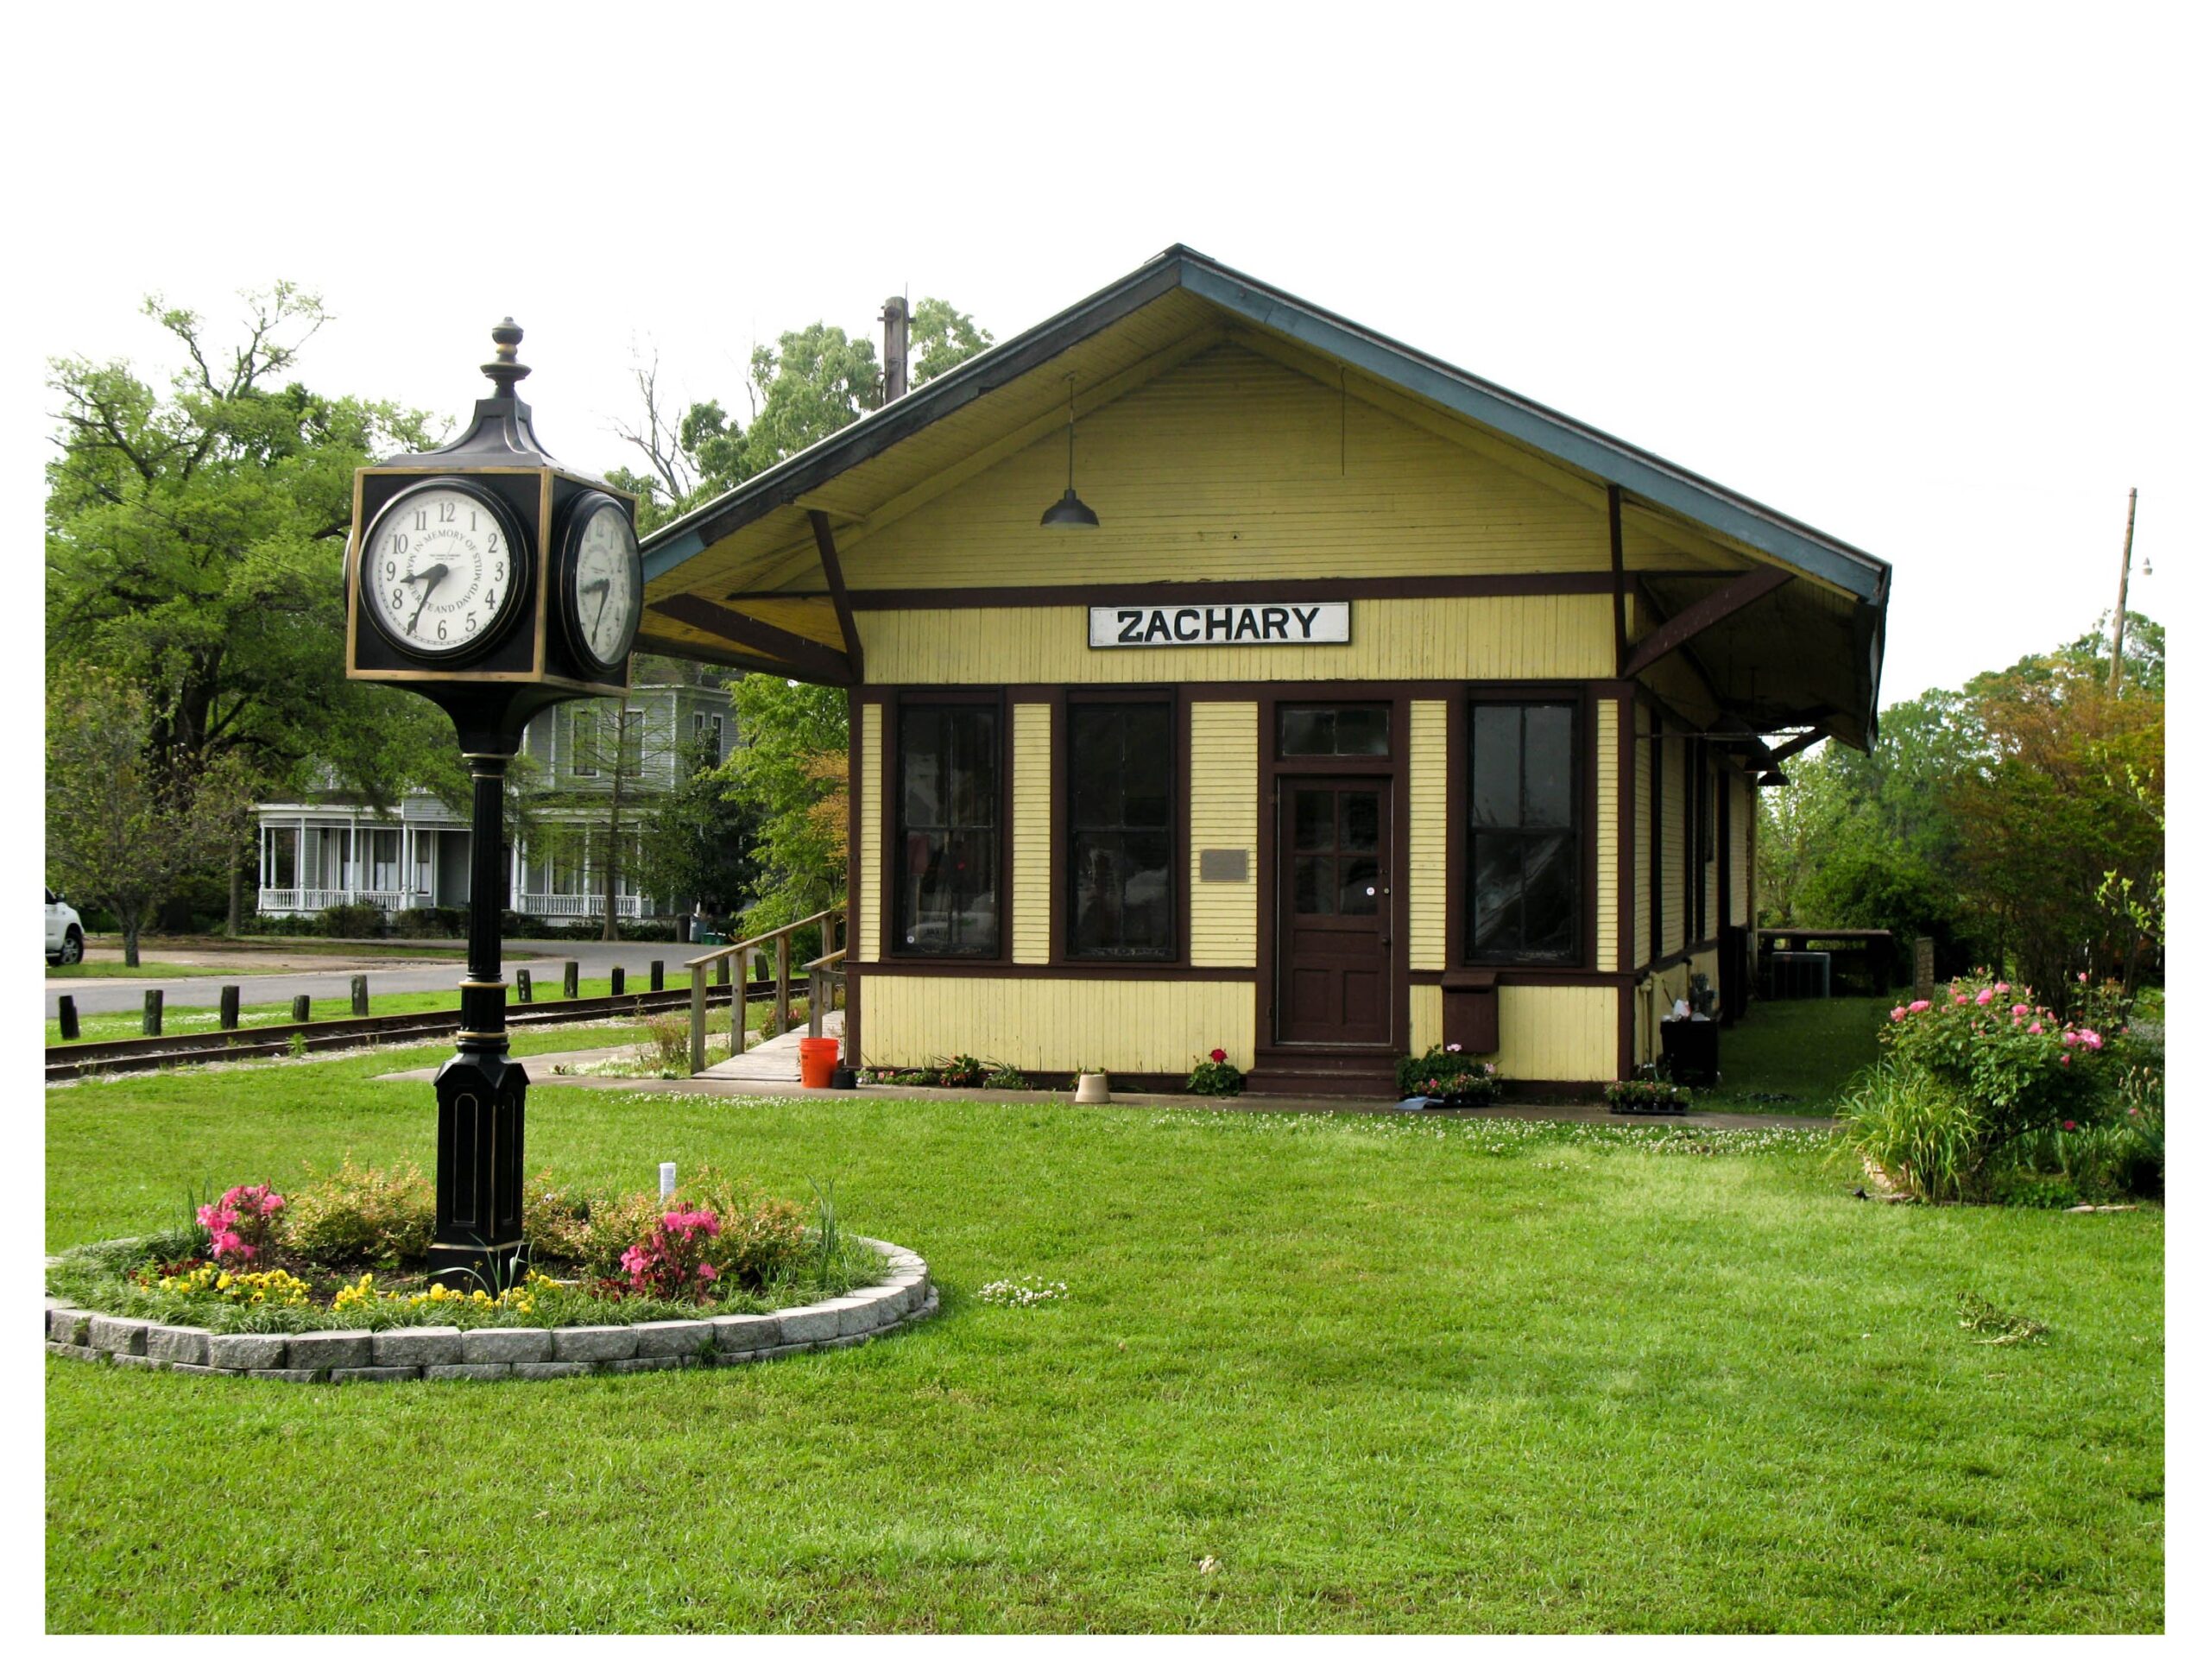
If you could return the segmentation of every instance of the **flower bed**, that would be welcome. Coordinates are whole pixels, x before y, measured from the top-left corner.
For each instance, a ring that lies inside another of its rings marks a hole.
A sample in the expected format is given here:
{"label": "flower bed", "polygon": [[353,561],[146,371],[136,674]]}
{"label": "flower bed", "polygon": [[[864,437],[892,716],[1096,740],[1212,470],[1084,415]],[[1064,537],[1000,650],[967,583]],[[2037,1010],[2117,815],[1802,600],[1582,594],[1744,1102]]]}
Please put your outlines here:
{"label": "flower bed", "polygon": [[1616,1114],[1685,1115],[1689,1110],[1689,1089],[1683,1086],[1654,1077],[1613,1082],[1604,1086],[1604,1093],[1610,1112]]}
{"label": "flower bed", "polygon": [[1435,1046],[1424,1055],[1401,1058],[1396,1073],[1401,1095],[1427,1098],[1430,1105],[1453,1108],[1489,1106],[1500,1098],[1504,1085],[1496,1064],[1481,1062],[1465,1053],[1458,1044]]}

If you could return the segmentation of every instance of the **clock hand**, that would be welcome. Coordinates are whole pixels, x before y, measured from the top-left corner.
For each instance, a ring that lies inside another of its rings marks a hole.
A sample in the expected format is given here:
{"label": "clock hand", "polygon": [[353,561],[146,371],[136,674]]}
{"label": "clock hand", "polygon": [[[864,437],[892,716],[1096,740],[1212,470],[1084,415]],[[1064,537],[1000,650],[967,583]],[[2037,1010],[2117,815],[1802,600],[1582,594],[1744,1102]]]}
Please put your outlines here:
{"label": "clock hand", "polygon": [[410,573],[407,581],[422,580],[425,585],[407,628],[407,634],[412,636],[420,615],[432,594],[448,573],[448,567],[442,562],[436,562],[419,574]]}
{"label": "clock hand", "polygon": [[584,586],[585,593],[596,589],[600,594],[598,613],[595,618],[591,632],[591,639],[595,641],[610,597],[610,579],[601,579]]}

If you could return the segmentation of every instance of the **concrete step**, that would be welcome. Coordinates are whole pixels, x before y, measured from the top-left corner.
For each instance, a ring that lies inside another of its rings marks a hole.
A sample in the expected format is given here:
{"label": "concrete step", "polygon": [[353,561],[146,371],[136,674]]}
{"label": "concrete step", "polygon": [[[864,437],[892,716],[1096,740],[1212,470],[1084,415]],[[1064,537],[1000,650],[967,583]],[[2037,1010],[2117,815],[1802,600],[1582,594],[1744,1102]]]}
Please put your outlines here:
{"label": "concrete step", "polygon": [[1392,1057],[1385,1062],[1346,1058],[1336,1066],[1282,1063],[1255,1067],[1246,1077],[1245,1090],[1247,1095],[1304,1097],[1353,1097],[1367,1100],[1395,1098],[1399,1094]]}

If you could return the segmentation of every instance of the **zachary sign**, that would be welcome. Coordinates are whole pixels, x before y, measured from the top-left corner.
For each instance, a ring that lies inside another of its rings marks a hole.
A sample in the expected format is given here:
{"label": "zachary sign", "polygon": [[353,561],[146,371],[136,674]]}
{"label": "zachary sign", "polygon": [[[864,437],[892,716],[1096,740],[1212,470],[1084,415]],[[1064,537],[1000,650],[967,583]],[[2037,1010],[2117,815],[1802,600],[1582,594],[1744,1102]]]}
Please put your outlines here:
{"label": "zachary sign", "polygon": [[1089,609],[1089,646],[1093,648],[1130,647],[1343,643],[1349,641],[1349,602],[1335,602],[1166,607],[1094,606]]}

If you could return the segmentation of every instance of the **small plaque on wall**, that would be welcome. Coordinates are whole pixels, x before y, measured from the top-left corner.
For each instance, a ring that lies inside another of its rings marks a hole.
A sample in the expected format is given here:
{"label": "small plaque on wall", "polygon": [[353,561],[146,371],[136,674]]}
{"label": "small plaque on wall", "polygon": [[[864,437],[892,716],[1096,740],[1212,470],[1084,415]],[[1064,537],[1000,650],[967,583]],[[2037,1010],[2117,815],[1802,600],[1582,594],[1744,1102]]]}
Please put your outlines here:
{"label": "small plaque on wall", "polygon": [[1249,852],[1242,849],[1203,849],[1200,853],[1200,881],[1207,882],[1247,882],[1249,879]]}

